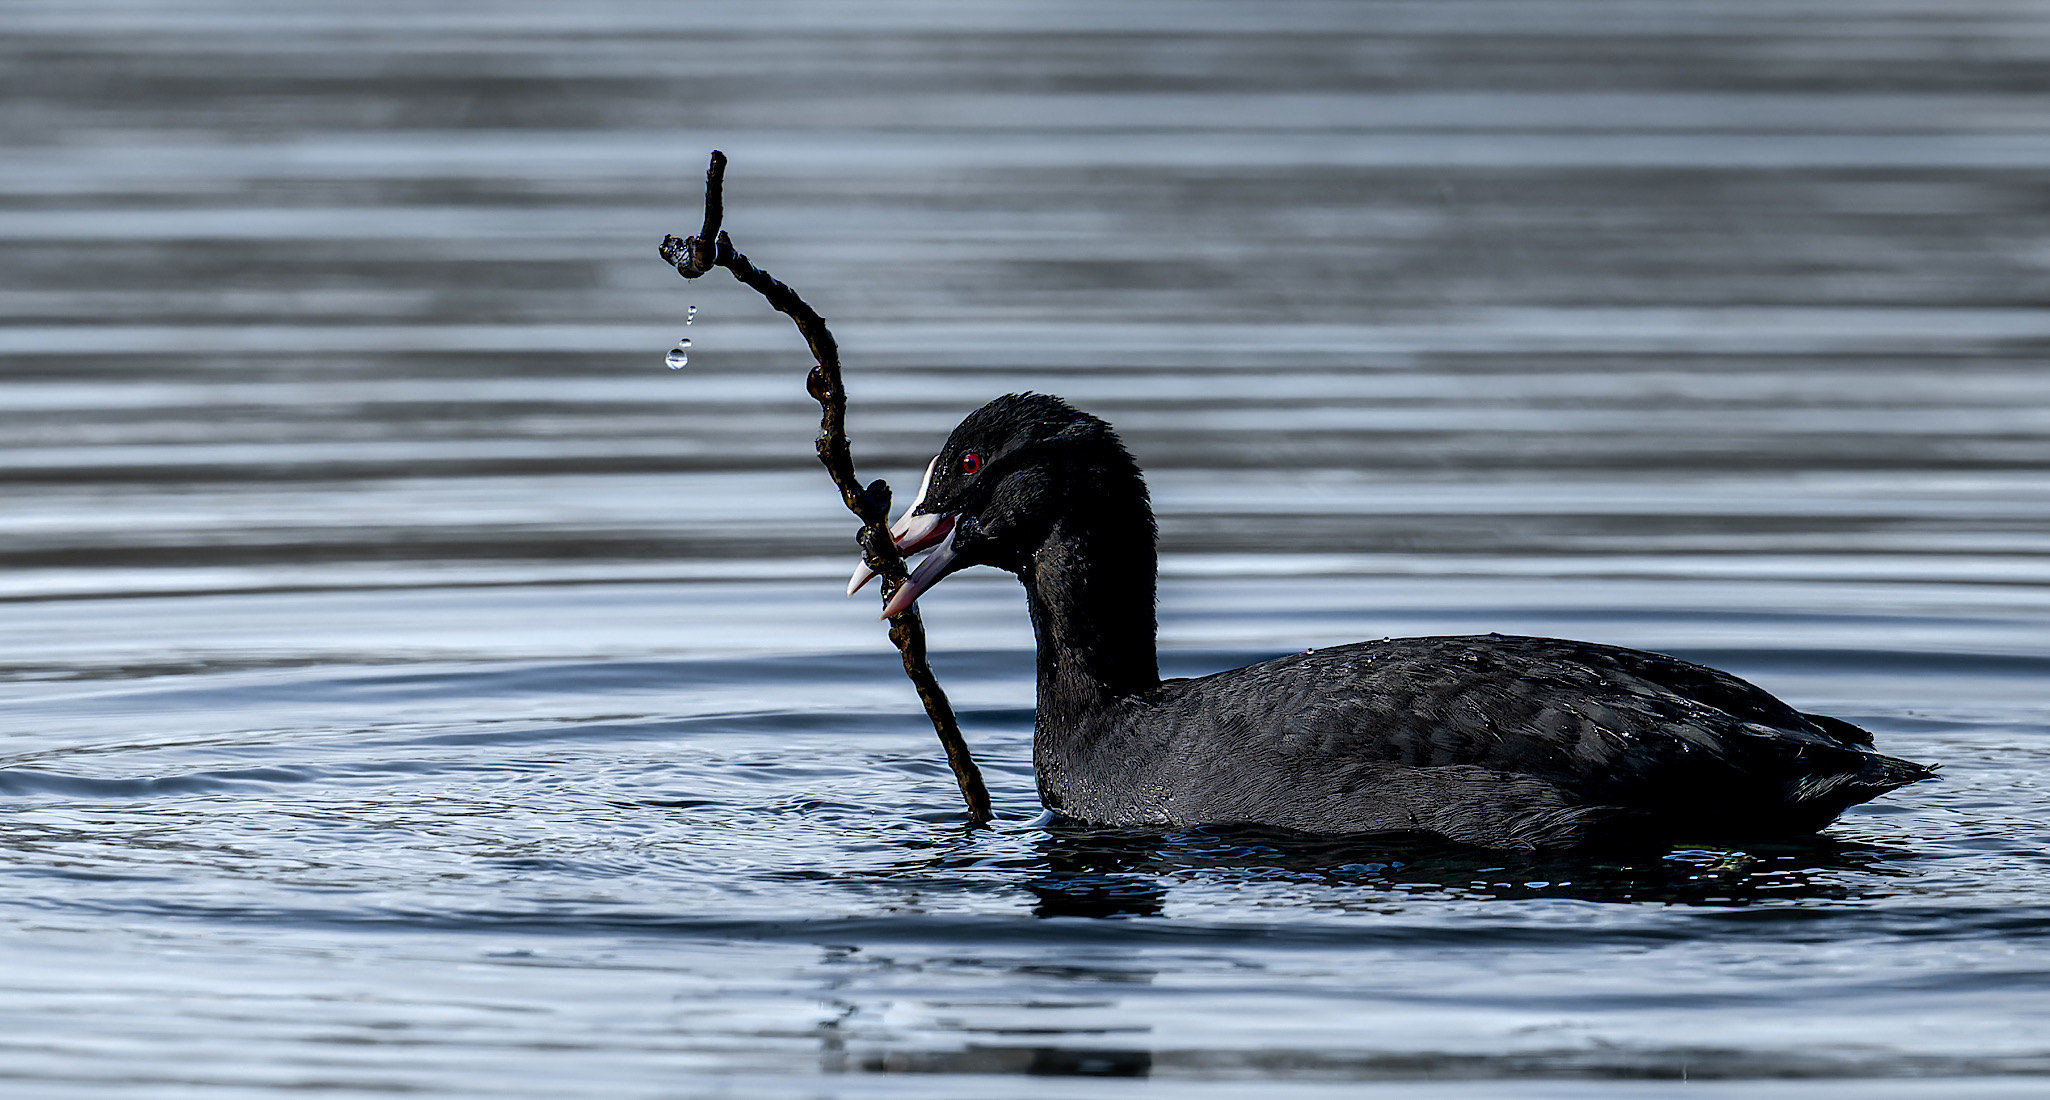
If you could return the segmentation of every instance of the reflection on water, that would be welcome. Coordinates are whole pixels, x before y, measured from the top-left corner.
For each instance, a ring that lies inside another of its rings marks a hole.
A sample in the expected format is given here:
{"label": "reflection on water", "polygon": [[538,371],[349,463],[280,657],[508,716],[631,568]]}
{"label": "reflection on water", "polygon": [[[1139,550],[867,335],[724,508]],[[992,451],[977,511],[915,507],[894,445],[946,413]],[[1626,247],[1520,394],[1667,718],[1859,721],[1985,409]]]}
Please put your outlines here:
{"label": "reflection on water", "polygon": [[[856,1096],[1126,1096],[1158,1077],[1179,1096],[1354,1095],[1360,1082],[1411,1082],[1435,1096],[1594,1095],[1676,1079],[1755,1097],[1852,1087],[1864,1095],[2035,1095],[2050,1067],[2041,976],[2050,962],[2050,723],[2046,725],[2050,267],[2042,242],[2046,12],[1999,2],[1286,3],[654,3],[292,6],[20,0],[0,41],[0,700],[9,721],[0,749],[0,1081],[53,1095]],[[990,780],[1001,820],[964,830],[953,785],[866,601],[839,599],[852,533],[814,458],[797,334],[736,284],[676,281],[654,243],[695,226],[705,153],[731,153],[728,225],[746,249],[833,319],[847,366],[856,457],[904,490],[957,418],[1002,391],[1053,391],[1115,422],[1147,470],[1163,525],[1163,668],[1187,676],[1362,637],[1502,630],[1672,650],[1874,729],[1887,752],[1946,764],[1945,778],[1858,808],[1814,841],[1601,858],[1480,855],[1386,838],[1335,841],[1216,829],[1163,835],[1032,824],[1030,641],[1016,584],[970,573],[925,600],[937,664]]]}
{"label": "reflection on water", "polygon": [[1277,886],[1329,887],[1357,898],[1379,892],[1401,900],[1426,895],[1487,899],[1553,898],[1612,903],[1644,902],[1737,907],[1764,902],[1885,897],[1892,893],[1885,879],[1913,876],[1911,852],[1824,836],[1735,849],[1682,847],[1641,858],[1482,853],[1398,838],[1331,840],[1245,830],[1206,829],[1166,836],[1058,825],[1041,848],[1045,875],[1026,884],[1038,898],[1037,916],[1158,916],[1174,879],[1227,877]]}

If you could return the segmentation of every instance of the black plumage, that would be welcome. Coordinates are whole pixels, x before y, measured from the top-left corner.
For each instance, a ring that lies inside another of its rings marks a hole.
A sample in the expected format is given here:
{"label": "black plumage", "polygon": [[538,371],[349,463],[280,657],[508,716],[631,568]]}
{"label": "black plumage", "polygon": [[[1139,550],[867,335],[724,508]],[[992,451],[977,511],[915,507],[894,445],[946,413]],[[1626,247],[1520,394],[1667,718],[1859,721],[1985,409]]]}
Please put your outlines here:
{"label": "black plumage", "polygon": [[973,413],[953,431],[896,533],[904,549],[936,546],[892,609],[964,565],[989,564],[1018,574],[1026,588],[1038,650],[1035,766],[1046,807],[1083,822],[1122,825],[1262,824],[1322,834],[1409,833],[1493,848],[1545,849],[1597,844],[1757,838],[1817,831],[1849,806],[1933,775],[1932,768],[1875,753],[1869,733],[1838,719],[1801,713],[1745,680],[1673,657],[1584,642],[1499,635],[1398,639],[1330,647],[1195,679],[1159,679],[1155,646],[1155,527],[1141,471],[1107,424],[1047,395],[1003,396]]}

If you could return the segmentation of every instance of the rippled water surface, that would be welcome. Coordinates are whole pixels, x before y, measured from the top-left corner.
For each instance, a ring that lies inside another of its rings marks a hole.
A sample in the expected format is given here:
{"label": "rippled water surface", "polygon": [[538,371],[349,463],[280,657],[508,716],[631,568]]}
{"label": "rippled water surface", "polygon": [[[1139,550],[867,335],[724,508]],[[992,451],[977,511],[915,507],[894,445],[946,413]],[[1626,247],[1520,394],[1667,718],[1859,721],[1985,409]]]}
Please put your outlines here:
{"label": "rippled water surface", "polygon": [[[1357,1096],[2040,1096],[2050,1085],[2050,312],[2050,5],[1983,2],[912,3],[260,4],[0,2],[0,658],[0,1079],[9,1096]],[[1015,581],[969,572],[923,600],[938,668],[993,788],[1001,820],[974,832],[868,599],[842,600],[852,527],[815,463],[796,332],[730,280],[682,284],[653,254],[662,234],[693,229],[705,155],[730,153],[728,225],[743,249],[831,317],[845,351],[857,460],[904,491],[957,418],[1003,391],[1054,391],[1115,422],[1148,471],[1162,524],[1164,670],[1189,675],[1355,638],[1492,631],[1570,636],[1682,654],[1875,730],[1883,750],[1945,768],[1803,842],[1622,861],[1371,847],[1224,830],[1162,835],[1033,826],[1031,641]],[[690,368],[663,367],[692,304]]]}

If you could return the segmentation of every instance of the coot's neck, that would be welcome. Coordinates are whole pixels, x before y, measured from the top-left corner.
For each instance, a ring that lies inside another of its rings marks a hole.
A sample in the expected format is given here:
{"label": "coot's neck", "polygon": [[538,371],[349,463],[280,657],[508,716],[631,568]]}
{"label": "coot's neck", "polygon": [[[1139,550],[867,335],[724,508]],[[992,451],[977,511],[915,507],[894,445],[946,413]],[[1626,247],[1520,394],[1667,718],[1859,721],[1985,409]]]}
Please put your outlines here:
{"label": "coot's neck", "polygon": [[1155,607],[1156,559],[1152,518],[1142,496],[1139,501],[1062,518],[1020,574],[1026,588],[1037,644],[1039,723],[1042,729],[1082,730],[1090,716],[1116,699],[1158,687]]}

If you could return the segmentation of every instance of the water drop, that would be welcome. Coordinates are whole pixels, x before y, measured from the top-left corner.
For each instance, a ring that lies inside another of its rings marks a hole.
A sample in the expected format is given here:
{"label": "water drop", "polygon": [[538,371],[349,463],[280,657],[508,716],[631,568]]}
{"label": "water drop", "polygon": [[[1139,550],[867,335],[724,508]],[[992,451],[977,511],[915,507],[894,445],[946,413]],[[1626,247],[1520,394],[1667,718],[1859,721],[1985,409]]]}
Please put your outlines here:
{"label": "water drop", "polygon": [[[670,351],[664,360],[671,370],[683,369],[688,363],[687,349],[692,348],[692,341],[687,337],[681,337],[677,342],[677,346]],[[687,327],[693,323],[698,309],[697,305],[688,305],[685,324]]]}

